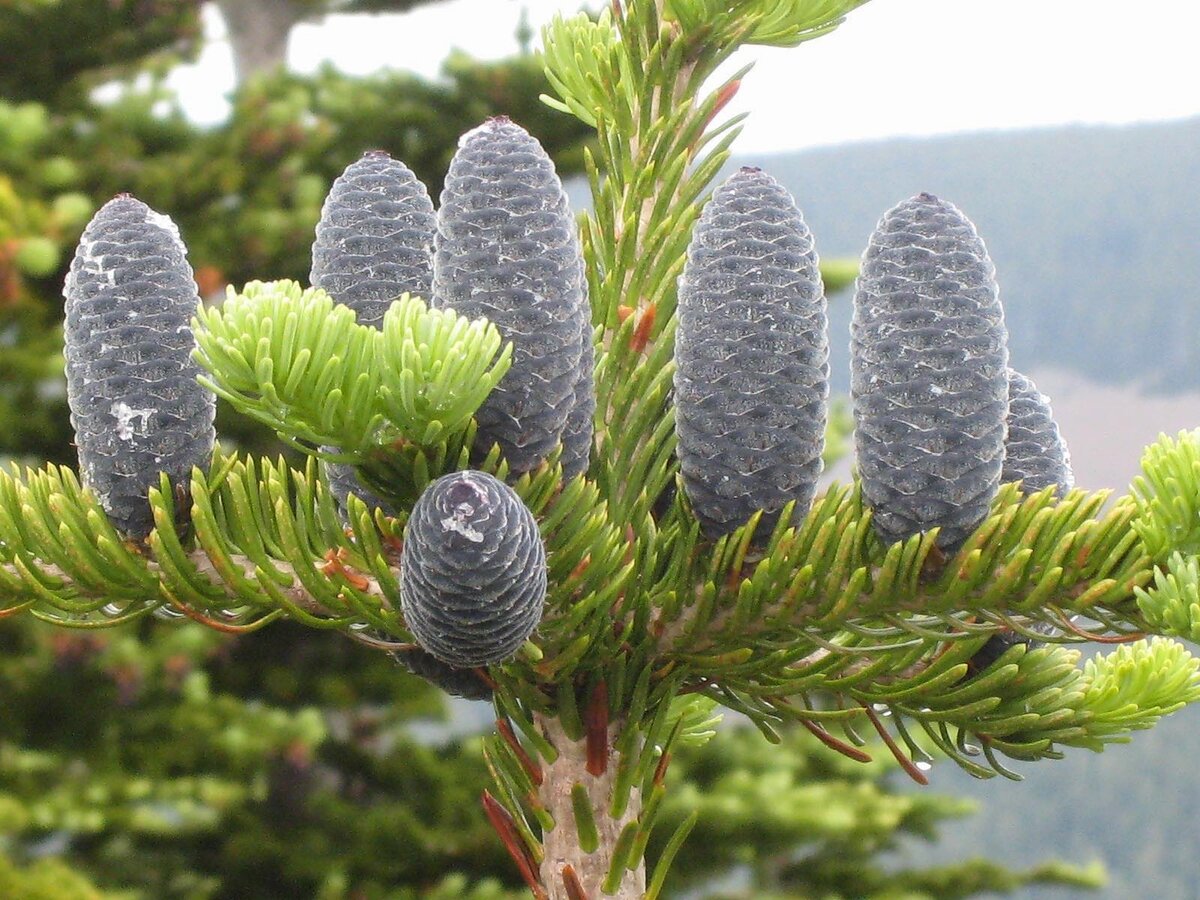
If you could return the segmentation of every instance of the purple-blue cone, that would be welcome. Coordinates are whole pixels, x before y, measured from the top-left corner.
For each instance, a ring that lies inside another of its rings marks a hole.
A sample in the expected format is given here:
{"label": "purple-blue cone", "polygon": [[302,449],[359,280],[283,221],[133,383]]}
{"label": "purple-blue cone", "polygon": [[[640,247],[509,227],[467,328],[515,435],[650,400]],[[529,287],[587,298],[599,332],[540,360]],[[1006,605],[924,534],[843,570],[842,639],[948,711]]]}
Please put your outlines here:
{"label": "purple-blue cone", "polygon": [[534,516],[511,488],[487,473],[469,470],[448,474],[430,484],[415,503],[406,526],[400,572],[401,607],[406,623],[419,645],[442,663],[460,670],[489,665],[510,658],[533,632],[541,620],[547,588],[547,570],[544,546]]}
{"label": "purple-blue cone", "polygon": [[360,324],[380,327],[388,307],[405,292],[429,300],[432,280],[432,250],[437,218],[426,188],[405,164],[392,158],[382,151],[370,151],[346,168],[334,182],[325,201],[312,250],[311,286],[326,290],[336,301],[353,309]]}
{"label": "purple-blue cone", "polygon": [[826,304],[813,239],[791,195],[772,177],[756,169],[742,168],[717,189],[695,226],[680,283],[673,400],[682,480],[692,507],[708,537],[725,535],[745,523],[756,510],[764,510],[757,537],[769,535],[784,504],[795,500],[795,517],[802,517],[811,505],[822,465],[829,378]]}
{"label": "purple-blue cone", "polygon": [[[1039,392],[1032,380],[1013,369],[1009,369],[1009,412],[1004,464],[1001,477],[1002,484],[1020,480],[1023,493],[1030,494],[1054,486],[1060,498],[1073,487],[1074,481],[1068,448],[1059,431],[1047,397]],[[981,671],[997,661],[1011,647],[1022,643],[1032,650],[1042,644],[1012,631],[1006,630],[993,635],[970,660],[973,671]],[[1054,627],[1038,622],[1032,629],[1049,634],[1056,633]]]}
{"label": "purple-blue cone", "polygon": [[1061,498],[1075,485],[1069,451],[1054,419],[1048,398],[1039,392],[1032,380],[1010,368],[1008,425],[1004,463],[1001,478],[1003,483],[1021,481],[1022,491],[1027,494],[1035,493],[1053,485]]}
{"label": "purple-blue cone", "polygon": [[534,469],[557,447],[574,412],[565,459],[573,473],[585,469],[583,433],[590,428],[590,371],[583,339],[590,322],[577,229],[565,193],[550,158],[535,138],[507,118],[496,118],[465,134],[450,165],[439,209],[434,268],[433,304],[473,318],[486,317],[513,346],[512,366],[475,415],[478,425],[476,448],[481,456],[497,443],[515,476]]}
{"label": "purple-blue cone", "polygon": [[400,665],[412,674],[420,677],[451,695],[470,700],[488,701],[492,698],[493,690],[477,673],[475,669],[461,669],[447,665],[423,649],[416,648],[393,651],[392,655]]}
{"label": "purple-blue cone", "polygon": [[[346,168],[333,184],[323,207],[312,250],[311,285],[325,290],[334,300],[353,309],[360,324],[380,327],[389,305],[406,292],[429,300],[432,281],[432,250],[437,218],[426,188],[406,165],[382,151],[370,151]],[[327,462],[324,470],[335,501],[344,511],[348,494],[354,492],[371,508],[382,508],[387,515],[396,514],[392,504],[363,485],[352,465]]]}
{"label": "purple-blue cone", "polygon": [[176,491],[186,490],[193,466],[208,467],[215,442],[215,396],[196,381],[201,371],[191,356],[196,344],[190,323],[200,304],[196,283],[175,223],[130,196],[121,195],[102,206],[85,229],[65,283],[65,350],[68,399],[83,483],[94,491],[115,527],[129,537],[143,538],[155,527],[147,494],[165,471]]}
{"label": "purple-blue cone", "polygon": [[898,204],[884,215],[868,243],[858,280],[851,331],[851,392],[854,409],[857,462],[865,503],[872,508],[876,531],[888,544],[939,527],[939,547],[954,551],[984,519],[1000,484],[1008,408],[1007,335],[992,262],[972,223],[956,207],[927,193]]}

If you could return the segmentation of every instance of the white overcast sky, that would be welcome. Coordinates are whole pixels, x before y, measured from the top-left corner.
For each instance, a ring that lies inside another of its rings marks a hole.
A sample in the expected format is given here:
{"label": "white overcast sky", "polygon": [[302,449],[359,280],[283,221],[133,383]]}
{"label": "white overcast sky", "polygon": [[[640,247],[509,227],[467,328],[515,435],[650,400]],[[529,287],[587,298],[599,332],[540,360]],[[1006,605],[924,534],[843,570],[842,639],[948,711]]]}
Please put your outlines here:
{"label": "white overcast sky", "polygon": [[[752,112],[737,149],[743,152],[762,152],[882,137],[1081,122],[1110,123],[1176,118],[1200,114],[1200,3],[1187,0],[874,0],[852,14],[838,32],[795,49],[751,48],[734,60],[739,65],[754,58],[756,65],[731,109]],[[557,12],[572,12],[581,5],[575,0],[451,0],[402,15],[329,17],[320,24],[299,26],[293,34],[289,64],[294,70],[309,71],[327,58],[347,72],[362,73],[386,67],[409,69],[432,77],[452,46],[483,58],[503,57],[516,50],[515,29],[522,6],[536,29]],[[177,70],[172,80],[193,116],[210,121],[222,118],[233,81],[231,59],[218,17],[209,9],[206,21],[211,43],[198,63]]]}

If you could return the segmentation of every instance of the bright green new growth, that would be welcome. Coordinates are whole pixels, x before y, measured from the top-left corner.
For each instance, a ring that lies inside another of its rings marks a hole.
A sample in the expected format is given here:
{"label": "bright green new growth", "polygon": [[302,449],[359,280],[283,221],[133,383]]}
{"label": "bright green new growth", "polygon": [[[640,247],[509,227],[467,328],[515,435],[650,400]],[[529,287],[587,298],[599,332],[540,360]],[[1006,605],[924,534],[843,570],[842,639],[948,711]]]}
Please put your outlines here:
{"label": "bright green new growth", "polygon": [[1085,703],[1095,722],[1095,729],[1101,740],[1128,741],[1128,731],[1152,727],[1162,716],[1175,711],[1196,698],[1197,671],[1200,661],[1190,656],[1182,644],[1157,637],[1146,643],[1121,646],[1111,653],[1089,659],[1084,667]]}
{"label": "bright green new growth", "polygon": [[1163,634],[1175,636],[1200,643],[1200,561],[1194,556],[1185,556],[1177,552],[1170,556],[1165,569],[1156,567],[1153,584],[1146,588],[1137,588],[1138,605],[1153,629]]}
{"label": "bright green new growth", "polygon": [[353,311],[319,289],[303,289],[292,281],[251,283],[239,294],[231,288],[223,305],[200,309],[197,321],[198,361],[211,375],[203,382],[242,412],[275,429],[282,439],[308,452],[323,444],[337,444],[351,460],[382,441],[398,438],[425,446],[433,445],[465,430],[477,408],[507,370],[512,346],[502,348],[499,333],[484,320],[469,321],[450,310],[430,310],[421,299],[404,295],[388,309],[380,329],[357,324]]}
{"label": "bright green new growth", "polygon": [[1146,448],[1142,460],[1143,474],[1134,480],[1132,490],[1141,514],[1135,527],[1150,555],[1158,562],[1164,562],[1173,549],[1191,557],[1200,553],[1200,431],[1182,431],[1175,440],[1163,434],[1156,443]]}
{"label": "bright green new growth", "polygon": [[1146,448],[1142,460],[1142,474],[1134,479],[1131,491],[1140,512],[1134,526],[1148,553],[1156,563],[1152,584],[1139,587],[1136,592],[1137,602],[1151,629],[1163,634],[1200,641],[1200,521],[1200,431],[1183,431],[1174,439],[1162,434],[1156,443]]}
{"label": "bright green new growth", "polygon": [[793,47],[831,32],[841,24],[846,13],[864,4],[867,0],[825,0],[815,3],[810,0],[750,0],[746,2],[732,2],[728,0],[666,0],[664,5],[667,15],[679,22],[687,31],[696,32],[704,28],[739,36],[743,44],[782,47]]}

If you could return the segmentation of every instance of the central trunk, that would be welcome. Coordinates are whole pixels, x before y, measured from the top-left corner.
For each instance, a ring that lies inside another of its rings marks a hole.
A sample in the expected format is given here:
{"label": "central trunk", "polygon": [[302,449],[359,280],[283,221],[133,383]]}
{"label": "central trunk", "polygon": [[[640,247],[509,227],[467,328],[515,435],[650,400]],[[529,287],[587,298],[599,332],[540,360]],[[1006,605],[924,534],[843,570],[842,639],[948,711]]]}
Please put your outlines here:
{"label": "central trunk", "polygon": [[[645,891],[645,865],[642,856],[631,857],[613,891],[605,892],[604,887],[619,839],[626,826],[637,821],[641,812],[640,791],[635,787],[622,814],[617,819],[610,816],[617,762],[613,747],[617,724],[610,725],[601,761],[594,750],[590,772],[587,740],[573,741],[564,733],[556,719],[543,719],[538,723],[559,754],[554,763],[544,763],[544,779],[539,788],[539,798],[556,823],[554,829],[543,835],[544,858],[541,864],[542,882],[551,900],[601,900],[606,897],[624,900],[641,900]],[[598,839],[593,852],[584,852],[592,822]],[[575,806],[582,804],[591,812],[590,824],[585,813],[581,824]]]}

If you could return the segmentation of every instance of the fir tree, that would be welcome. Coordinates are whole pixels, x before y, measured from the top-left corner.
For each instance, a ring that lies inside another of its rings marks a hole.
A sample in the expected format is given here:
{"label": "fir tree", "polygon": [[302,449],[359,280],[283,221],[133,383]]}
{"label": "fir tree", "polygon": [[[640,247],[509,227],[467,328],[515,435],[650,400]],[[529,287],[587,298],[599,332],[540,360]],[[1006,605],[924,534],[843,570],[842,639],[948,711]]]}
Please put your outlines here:
{"label": "fir tree", "polygon": [[[1098,749],[1200,697],[1197,662],[1170,638],[1134,639],[1142,632],[1195,637],[1197,436],[1152,447],[1134,493],[1104,510],[1105,495],[1000,488],[976,529],[940,547],[936,528],[885,544],[871,527],[871,510],[854,487],[831,487],[796,524],[786,506],[763,546],[751,548],[760,516],[712,542],[703,537],[682,490],[665,510],[656,501],[677,474],[669,399],[676,319],[674,286],[701,202],[736,133],[736,121],[716,121],[742,75],[702,95],[707,76],[745,43],[792,45],[828,32],[855,4],[630,0],[596,19],[558,19],[545,33],[547,71],[560,107],[598,129],[599,144],[588,160],[595,206],[581,229],[593,322],[597,330],[595,448],[586,476],[563,482],[555,453],[511,482],[545,540],[548,587],[545,618],[514,658],[488,666],[499,727],[483,748],[493,786],[482,807],[535,897],[657,897],[697,815],[678,823],[649,873],[644,853],[670,800],[670,763],[681,748],[707,740],[718,704],[743,714],[771,740],[793,722],[849,758],[862,759],[860,729],[871,729],[918,781],[933,749],[978,775],[1010,774],[1003,757],[1034,761],[1059,756],[1066,747]],[[0,480],[0,584],[6,611],[86,627],[129,622],[168,608],[220,630],[250,631],[284,617],[315,628],[341,631],[374,649],[410,649],[415,637],[401,617],[401,563],[407,513],[439,475],[474,466],[503,479],[511,473],[498,448],[474,460],[475,412],[509,369],[510,351],[495,326],[407,296],[393,305],[376,331],[320,291],[277,282],[251,285],[197,316],[198,360],[209,373],[204,383],[309,457],[304,468],[251,456],[221,455],[183,486],[164,476],[148,498],[155,526],[143,543],[124,543],[92,493],[61,467],[15,472]],[[319,474],[322,446],[332,446],[400,511],[390,518],[350,497],[347,531]],[[1061,627],[1044,649],[1015,646],[983,671],[970,672],[973,655],[1002,628],[1026,635],[1045,623]],[[1079,654],[1059,645],[1095,634],[1129,643],[1078,667]],[[1096,623],[1088,633],[1070,620],[1082,612]],[[480,629],[507,628],[504,620],[479,620]]]}

